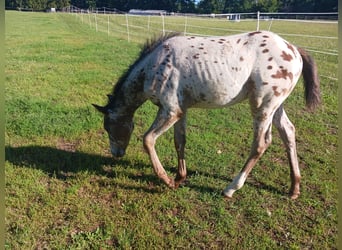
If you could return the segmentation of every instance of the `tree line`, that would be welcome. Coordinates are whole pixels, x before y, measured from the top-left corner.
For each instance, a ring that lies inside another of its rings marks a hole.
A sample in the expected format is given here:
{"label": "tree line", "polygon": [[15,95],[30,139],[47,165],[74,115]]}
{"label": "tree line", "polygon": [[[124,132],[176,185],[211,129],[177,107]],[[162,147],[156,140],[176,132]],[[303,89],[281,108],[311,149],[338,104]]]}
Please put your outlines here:
{"label": "tree line", "polygon": [[38,11],[54,8],[59,9],[72,5],[82,9],[94,9],[103,7],[121,10],[122,11],[128,11],[131,9],[165,10],[169,12],[194,13],[208,14],[213,13],[217,14],[224,13],[251,12],[261,11],[262,12],[338,12],[338,0],[252,0],[174,0],[5,0],[5,5],[6,9],[30,9]]}

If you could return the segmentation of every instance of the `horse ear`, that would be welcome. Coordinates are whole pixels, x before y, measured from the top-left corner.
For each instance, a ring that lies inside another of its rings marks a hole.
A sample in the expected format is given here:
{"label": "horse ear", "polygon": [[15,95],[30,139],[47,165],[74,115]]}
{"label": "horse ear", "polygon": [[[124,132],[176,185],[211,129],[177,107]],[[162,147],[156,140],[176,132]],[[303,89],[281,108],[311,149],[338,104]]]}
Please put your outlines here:
{"label": "horse ear", "polygon": [[107,96],[110,104],[114,99],[114,96],[109,94]]}
{"label": "horse ear", "polygon": [[98,111],[106,115],[107,113],[108,115],[108,109],[105,107],[100,106],[95,104],[92,104]]}

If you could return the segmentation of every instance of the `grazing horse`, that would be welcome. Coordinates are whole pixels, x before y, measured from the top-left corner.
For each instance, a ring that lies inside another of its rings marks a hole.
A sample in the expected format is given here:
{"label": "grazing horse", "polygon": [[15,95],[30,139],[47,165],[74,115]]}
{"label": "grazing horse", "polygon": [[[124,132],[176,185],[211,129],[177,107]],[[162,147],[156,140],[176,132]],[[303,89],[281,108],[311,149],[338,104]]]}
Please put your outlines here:
{"label": "grazing horse", "polygon": [[[137,60],[119,80],[109,98],[108,104],[104,107],[93,104],[104,116],[104,127],[109,136],[111,153],[115,157],[122,157],[128,145],[133,128],[133,114],[148,99],[160,108],[153,123],[143,137],[143,145],[150,158],[155,174],[171,188],[176,188],[186,179],[186,167],[184,153],[186,138],[186,115],[188,108],[219,108],[231,106],[248,98],[253,119],[254,137],[248,159],[240,172],[223,192],[224,197],[231,198],[234,192],[242,187],[247,177],[258,160],[270,144],[272,137],[271,133],[272,123],[278,130],[286,148],[290,166],[291,180],[290,197],[295,200],[300,193],[300,172],[297,158],[295,136],[295,128],[285,113],[283,103],[293,90],[300,76],[303,75],[307,108],[313,110],[320,104],[320,89],[316,65],[313,60],[303,49],[296,47],[275,34],[267,31],[257,31],[232,36],[216,37],[206,37],[182,36],[175,34],[162,37],[146,44]],[[161,135],[174,125],[174,142],[178,157],[178,172],[175,179],[169,178],[159,159],[155,149],[156,140]]]}

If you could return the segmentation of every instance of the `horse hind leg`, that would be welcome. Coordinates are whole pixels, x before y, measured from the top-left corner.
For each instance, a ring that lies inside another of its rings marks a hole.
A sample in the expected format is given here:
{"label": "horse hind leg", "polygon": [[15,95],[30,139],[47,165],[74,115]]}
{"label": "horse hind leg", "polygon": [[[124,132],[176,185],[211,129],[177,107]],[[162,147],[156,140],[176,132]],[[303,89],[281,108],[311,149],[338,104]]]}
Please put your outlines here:
{"label": "horse hind leg", "polygon": [[291,186],[289,194],[291,199],[295,199],[299,196],[300,192],[300,181],[301,177],[298,162],[296,149],[295,134],[295,128],[287,116],[283,107],[284,106],[280,106],[276,112],[273,119],[273,123],[278,130],[281,138],[286,148],[287,153],[290,167],[291,182]]}
{"label": "horse hind leg", "polygon": [[233,193],[239,189],[243,186],[248,176],[252,169],[268,147],[271,143],[272,139],[271,128],[272,130],[272,112],[268,113],[264,110],[259,109],[259,112],[254,113],[254,136],[250,154],[243,168],[237,176],[233,180],[231,184],[223,191],[223,195],[227,198],[232,198]]}
{"label": "horse hind leg", "polygon": [[186,117],[184,114],[183,116],[179,121],[175,123],[174,128],[174,139],[175,147],[177,152],[178,160],[178,171],[175,180],[175,187],[177,188],[186,178],[187,173],[186,169],[185,156],[184,150],[185,152],[186,136]]}

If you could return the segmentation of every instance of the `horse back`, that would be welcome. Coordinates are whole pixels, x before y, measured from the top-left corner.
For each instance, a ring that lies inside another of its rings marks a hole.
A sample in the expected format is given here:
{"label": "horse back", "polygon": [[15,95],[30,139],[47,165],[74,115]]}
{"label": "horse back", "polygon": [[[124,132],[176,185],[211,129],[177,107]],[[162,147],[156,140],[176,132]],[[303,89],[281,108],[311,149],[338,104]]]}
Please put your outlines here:
{"label": "horse back", "polygon": [[218,107],[232,105],[246,98],[251,94],[260,96],[271,95],[286,97],[293,88],[301,73],[302,67],[301,57],[295,47],[273,33],[264,31],[259,31],[232,36],[220,37],[177,36],[166,40],[152,52],[144,62],[145,72],[150,72],[146,76],[144,88],[147,95],[157,102],[172,103],[179,106],[183,105],[197,107]]}

